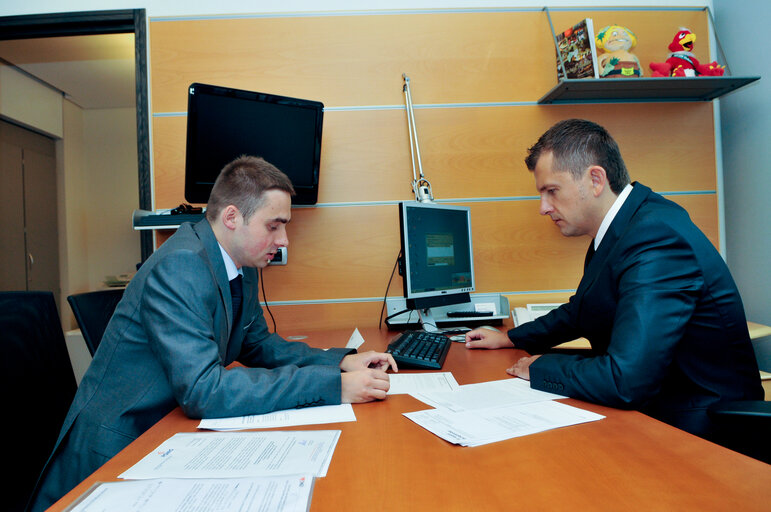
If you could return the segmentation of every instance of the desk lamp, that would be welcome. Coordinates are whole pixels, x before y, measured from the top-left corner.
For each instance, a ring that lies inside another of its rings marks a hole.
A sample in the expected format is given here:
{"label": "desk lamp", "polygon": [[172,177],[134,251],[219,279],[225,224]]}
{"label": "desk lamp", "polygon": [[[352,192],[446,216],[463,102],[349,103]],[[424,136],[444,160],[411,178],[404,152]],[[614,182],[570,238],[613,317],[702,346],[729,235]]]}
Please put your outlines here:
{"label": "desk lamp", "polygon": [[[411,94],[410,87],[410,78],[405,74],[403,74],[404,83],[403,90],[405,97],[410,145],[413,176],[412,186],[416,201],[424,203],[429,203],[434,201],[430,183],[423,173],[419,147]],[[419,178],[416,172],[416,167],[419,172]]]}

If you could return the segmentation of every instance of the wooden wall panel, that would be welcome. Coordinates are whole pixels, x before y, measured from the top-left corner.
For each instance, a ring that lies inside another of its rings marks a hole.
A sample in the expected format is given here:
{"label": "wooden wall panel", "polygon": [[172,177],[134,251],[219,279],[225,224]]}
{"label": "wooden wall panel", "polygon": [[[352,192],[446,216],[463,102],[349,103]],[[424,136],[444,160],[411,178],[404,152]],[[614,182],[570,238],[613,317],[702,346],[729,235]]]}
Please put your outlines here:
{"label": "wooden wall panel", "polygon": [[186,112],[186,89],[191,82],[201,82],[322,101],[327,106],[403,104],[402,73],[406,73],[424,87],[414,95],[414,103],[449,103],[491,101],[534,100],[556,80],[551,69],[534,69],[530,64],[533,58],[553,58],[553,50],[542,44],[550,39],[547,18],[541,12],[516,12],[512,13],[445,13],[339,16],[281,17],[150,22],[153,108],[158,112]]}
{"label": "wooden wall panel", "polygon": [[[398,209],[394,204],[337,208],[295,209],[289,228],[289,265],[270,267],[265,271],[266,279],[282,284],[270,293],[271,300],[279,301],[371,298],[383,295],[399,249]],[[586,237],[564,238],[548,217],[538,215],[538,200],[464,203],[471,208],[477,292],[491,292],[574,289],[581,275],[584,255],[589,243]],[[694,220],[713,242],[717,244],[717,222],[714,215],[715,195],[694,196],[673,196],[674,200],[688,209]],[[390,295],[401,295],[401,279],[397,276],[392,284]]]}
{"label": "wooden wall panel", "polygon": [[[297,305],[271,305],[271,285],[270,278],[266,276],[267,293],[269,301],[269,309],[275,319],[277,331],[283,337],[291,336],[313,330],[350,328],[352,333],[355,327],[377,327],[379,322],[382,301],[343,303],[309,304]],[[263,307],[268,328],[272,331],[273,325],[267,309]],[[343,347],[349,339],[340,339],[334,346]]]}
{"label": "wooden wall panel", "polygon": [[153,178],[154,186],[153,200],[155,209],[173,208],[186,201],[184,197],[186,130],[186,116],[180,117],[154,117],[151,122],[153,147],[152,152]]}
{"label": "wooden wall panel", "polygon": [[[307,300],[376,297],[383,295],[400,246],[398,212],[396,204],[340,208],[295,209],[289,229],[289,265],[269,268],[271,278],[281,283],[281,287],[271,294],[271,300]],[[583,239],[564,239],[548,219],[537,215],[537,201],[502,201],[464,204],[471,208],[477,291],[484,292],[517,290],[573,288],[580,271],[588,241]],[[396,276],[389,295],[402,295],[401,277]]]}
{"label": "wooden wall panel", "polygon": [[[445,13],[201,19],[150,22],[153,109],[157,112],[186,112],[186,93],[189,83],[200,82],[318,100],[330,106],[403,104],[401,74],[406,72],[422,89],[414,91],[414,103],[458,103],[538,100],[556,81],[555,57],[548,20],[544,12],[453,12]],[[625,24],[638,35],[639,45],[636,52],[646,68],[649,62],[666,60],[668,44],[680,26],[689,26],[700,36],[694,54],[705,62],[709,51],[705,14],[697,11],[589,11],[552,11],[551,15],[557,32],[585,17],[592,17],[598,29],[609,23]]]}
{"label": "wooden wall panel", "polygon": [[[536,195],[533,180],[524,163],[527,148],[556,121],[570,117],[582,117],[602,124],[616,137],[632,177],[659,191],[694,190],[715,190],[713,110],[711,103],[680,104],[615,104],[602,106],[580,105],[420,109],[416,111],[424,172],[431,182],[436,197],[442,199]],[[412,172],[405,110],[400,110],[368,111],[333,111],[325,114],[319,197],[319,203],[409,200],[412,196],[411,188]],[[186,117],[154,117],[154,161],[156,192],[156,208],[171,208],[183,202]]]}
{"label": "wooden wall panel", "polygon": [[[505,292],[524,304],[550,290],[565,300],[580,278],[588,238],[563,238],[547,217],[540,217],[533,180],[523,163],[527,148],[555,121],[576,116],[604,124],[618,141],[633,179],[640,181],[683,205],[716,246],[719,239],[713,112],[712,103],[610,104],[543,106],[534,103],[556,83],[553,47],[546,13],[539,11],[500,11],[245,17],[150,21],[154,208],[171,208],[183,202],[187,86],[199,82],[318,100],[325,104],[319,206],[292,209],[288,266],[266,268],[264,275],[267,293],[282,334],[285,326],[298,329],[377,325],[382,298],[399,248],[397,201],[412,199],[410,184],[412,176],[401,73],[410,74],[424,170],[437,198],[470,206],[472,214],[477,292]],[[679,26],[690,26],[697,34],[696,57],[708,61],[706,12],[689,10],[637,11],[551,11],[557,31],[589,15],[597,28],[613,22],[635,30],[640,42],[636,52],[648,73],[648,62],[665,60],[669,42]],[[401,296],[401,278],[396,276],[388,295]],[[157,241],[161,244],[172,232],[158,232]]]}
{"label": "wooden wall panel", "polygon": [[717,195],[684,195],[667,197],[686,209],[694,223],[699,227],[716,248],[719,248],[720,235],[719,231],[717,210],[718,206]]}

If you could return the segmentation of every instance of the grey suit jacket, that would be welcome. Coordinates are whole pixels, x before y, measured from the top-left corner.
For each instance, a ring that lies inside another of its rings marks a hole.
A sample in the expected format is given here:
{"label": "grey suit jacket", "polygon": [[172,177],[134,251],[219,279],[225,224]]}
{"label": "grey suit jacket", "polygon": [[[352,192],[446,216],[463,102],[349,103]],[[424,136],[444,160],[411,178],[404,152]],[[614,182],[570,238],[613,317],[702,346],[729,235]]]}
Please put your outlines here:
{"label": "grey suit jacket", "polygon": [[720,400],[763,399],[758,370],[748,331],[741,299],[727,266],[712,244],[692,222],[684,209],[636,182],[631,193],[614,219],[596,252],[587,262],[583,278],[569,303],[541,318],[510,331],[509,335],[516,347],[537,355],[564,341],[581,337],[589,339],[593,348],[591,356],[556,354],[545,354],[530,366],[531,387],[615,407],[635,408],[690,432],[706,437],[714,436],[706,410],[708,406]]}
{"label": "grey suit jacket", "polygon": [[[264,413],[281,409],[341,403],[341,371],[338,364],[350,349],[319,350],[298,342],[288,342],[268,331],[258,299],[258,271],[253,268],[244,268],[242,312],[238,324],[234,326],[229,282],[220,250],[210,224],[204,220],[195,225],[185,224],[144,263],[130,283],[109,324],[92,362],[83,378],[62,429],[56,446],[39,483],[33,509],[42,510],[64,494],[178,405],[191,418],[239,416]],[[225,368],[237,360],[248,367]]]}

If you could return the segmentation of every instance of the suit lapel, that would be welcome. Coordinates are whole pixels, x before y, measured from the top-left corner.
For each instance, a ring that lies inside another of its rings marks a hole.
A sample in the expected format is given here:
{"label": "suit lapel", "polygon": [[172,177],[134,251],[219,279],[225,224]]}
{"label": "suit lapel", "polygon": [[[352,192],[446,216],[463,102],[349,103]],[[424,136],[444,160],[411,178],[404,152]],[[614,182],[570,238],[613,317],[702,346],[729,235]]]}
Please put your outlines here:
{"label": "suit lapel", "polygon": [[584,275],[577,291],[577,295],[582,295],[596,279],[606,265],[606,261],[617,243],[626,230],[632,218],[652,191],[640,183],[635,182],[631,192],[611,223],[599,246],[592,256],[589,254],[593,249],[594,240],[592,240],[585,262]]}
{"label": "suit lapel", "polygon": [[[233,327],[233,314],[230,288],[224,263],[219,245],[208,221],[204,219],[193,226],[201,241],[212,269],[218,291],[220,296],[220,300],[226,312],[228,334],[232,333]],[[227,340],[220,340],[220,344],[227,343]]]}
{"label": "suit lapel", "polygon": [[586,270],[592,259],[595,253],[594,244],[594,239],[591,240],[591,241],[585,257],[584,269],[584,273]]}

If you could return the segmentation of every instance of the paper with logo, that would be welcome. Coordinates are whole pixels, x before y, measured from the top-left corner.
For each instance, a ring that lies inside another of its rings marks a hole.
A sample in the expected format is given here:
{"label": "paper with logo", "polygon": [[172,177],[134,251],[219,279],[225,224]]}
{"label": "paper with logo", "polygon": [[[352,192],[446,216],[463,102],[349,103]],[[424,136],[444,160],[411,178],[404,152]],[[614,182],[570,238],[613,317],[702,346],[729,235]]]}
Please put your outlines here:
{"label": "paper with logo", "polygon": [[118,477],[126,479],[172,478],[228,478],[308,474],[318,477],[325,476],[340,434],[339,430],[311,431],[226,432],[196,433],[177,433]]}
{"label": "paper with logo", "polygon": [[68,512],[86,512],[107,510],[111,512],[199,511],[206,510],[221,512],[271,511],[282,512],[304,512],[309,509],[314,480],[310,474],[290,476],[219,479],[156,479],[98,483],[93,486],[78,501],[68,508]]}

